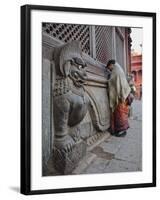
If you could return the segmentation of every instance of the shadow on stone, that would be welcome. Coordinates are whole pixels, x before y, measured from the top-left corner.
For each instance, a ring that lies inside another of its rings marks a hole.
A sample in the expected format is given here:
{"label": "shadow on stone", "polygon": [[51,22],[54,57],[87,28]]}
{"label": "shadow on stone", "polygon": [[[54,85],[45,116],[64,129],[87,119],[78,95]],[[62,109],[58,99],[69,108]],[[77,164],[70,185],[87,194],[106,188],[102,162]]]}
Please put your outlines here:
{"label": "shadow on stone", "polygon": [[113,159],[115,155],[111,153],[107,152],[104,152],[103,148],[99,146],[96,146],[91,152],[97,155],[97,156],[107,160],[112,160]]}

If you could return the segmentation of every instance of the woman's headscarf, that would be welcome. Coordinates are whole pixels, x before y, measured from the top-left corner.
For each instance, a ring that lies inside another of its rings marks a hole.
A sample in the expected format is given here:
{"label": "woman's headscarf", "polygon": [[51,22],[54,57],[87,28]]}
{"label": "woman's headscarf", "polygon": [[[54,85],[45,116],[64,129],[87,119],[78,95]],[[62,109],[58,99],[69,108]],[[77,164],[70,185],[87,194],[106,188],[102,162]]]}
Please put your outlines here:
{"label": "woman's headscarf", "polygon": [[120,102],[125,102],[125,101],[129,94],[131,90],[126,78],[125,74],[123,70],[119,64],[117,63],[115,63],[113,69],[111,73],[111,76],[108,82],[109,90],[109,99],[110,107],[113,113],[116,107],[119,103]]}

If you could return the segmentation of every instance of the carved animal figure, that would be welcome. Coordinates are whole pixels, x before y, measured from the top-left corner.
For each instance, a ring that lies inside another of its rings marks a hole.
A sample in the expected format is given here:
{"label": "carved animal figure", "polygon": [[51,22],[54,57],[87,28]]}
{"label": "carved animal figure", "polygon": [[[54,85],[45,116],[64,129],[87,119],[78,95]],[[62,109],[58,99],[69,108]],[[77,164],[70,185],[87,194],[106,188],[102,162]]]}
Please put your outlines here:
{"label": "carved animal figure", "polygon": [[78,41],[73,41],[69,43],[55,49],[54,56],[56,75],[56,80],[54,85],[53,96],[54,96],[53,101],[54,116],[55,134],[55,147],[62,150],[69,151],[72,149],[76,142],[80,139],[79,128],[79,123],[82,121],[86,114],[89,106],[89,100],[85,93],[84,84],[86,81],[87,75],[85,70],[86,64],[83,59],[81,50],[80,45]]}

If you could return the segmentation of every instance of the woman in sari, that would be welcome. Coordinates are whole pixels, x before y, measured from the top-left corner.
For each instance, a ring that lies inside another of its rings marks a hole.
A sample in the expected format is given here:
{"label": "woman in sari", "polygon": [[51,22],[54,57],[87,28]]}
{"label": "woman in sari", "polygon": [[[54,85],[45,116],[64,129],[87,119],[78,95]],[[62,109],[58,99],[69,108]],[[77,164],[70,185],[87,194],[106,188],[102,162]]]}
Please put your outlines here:
{"label": "woman in sari", "polygon": [[109,60],[106,67],[110,72],[110,77],[108,81],[108,88],[109,102],[111,113],[111,124],[110,131],[111,129],[111,134],[116,136],[118,137],[125,136],[129,127],[128,118],[129,109],[129,105],[131,104],[132,99],[130,95],[131,89],[128,83],[124,72],[120,65],[113,60]]}

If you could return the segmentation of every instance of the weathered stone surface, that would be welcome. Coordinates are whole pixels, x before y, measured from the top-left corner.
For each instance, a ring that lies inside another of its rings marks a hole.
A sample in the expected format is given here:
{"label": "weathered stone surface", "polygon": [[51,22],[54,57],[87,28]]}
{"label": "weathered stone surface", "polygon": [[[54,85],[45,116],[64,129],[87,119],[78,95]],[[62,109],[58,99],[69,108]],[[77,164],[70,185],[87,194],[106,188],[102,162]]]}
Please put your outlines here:
{"label": "weathered stone surface", "polygon": [[[61,151],[61,150],[70,151],[72,148],[80,138],[80,131],[78,126],[85,116],[88,110],[89,104],[89,100],[85,93],[84,86],[86,79],[85,62],[83,61],[82,54],[81,50],[77,41],[72,42],[55,49],[54,55],[56,78],[53,93],[54,122],[55,128],[55,140],[54,144],[57,149]],[[71,130],[71,127],[78,127]]]}
{"label": "weathered stone surface", "polygon": [[43,66],[44,66],[42,70],[42,133],[43,131],[42,139],[43,143],[42,144],[42,149],[43,155],[42,153],[43,165],[43,172],[45,173],[47,167],[47,163],[50,156],[51,150],[51,132],[50,128],[51,124],[50,117],[51,119],[51,101],[50,103],[51,95],[51,83],[50,85],[51,80],[50,78],[51,76],[50,71],[51,65],[49,60],[47,59],[43,59]]}
{"label": "weathered stone surface", "polygon": [[77,167],[76,166],[75,170],[73,170],[72,174],[81,174],[81,172],[85,170],[88,166],[90,163],[91,165],[91,163],[96,157],[96,155],[90,152],[87,152],[87,153],[84,157],[79,163]]}
{"label": "weathered stone surface", "polygon": [[[56,76],[53,88],[54,129],[55,127],[54,142],[54,153],[53,155],[55,163],[55,169],[60,171],[63,174],[70,173],[75,167],[82,157],[84,156],[86,149],[84,142],[80,142],[83,144],[83,148],[80,148],[79,141],[84,140],[89,137],[94,135],[96,133],[95,129],[102,132],[106,131],[109,125],[109,121],[108,114],[109,110],[107,106],[107,112],[103,112],[103,105],[108,105],[107,93],[105,88],[99,88],[96,97],[94,88],[86,88],[87,76],[86,69],[86,64],[82,56],[82,52],[79,45],[79,42],[75,41],[71,42],[54,49],[54,54],[55,72]],[[85,122],[82,126],[83,119]],[[103,93],[104,97],[102,98]]]}
{"label": "weathered stone surface", "polygon": [[86,143],[84,141],[80,140],[80,141],[76,143],[74,147],[73,147],[71,151],[67,152],[60,150],[56,148],[54,148],[53,159],[54,166],[57,171],[61,172],[61,174],[71,174],[72,171],[77,167],[79,162],[86,154]]}
{"label": "weathered stone surface", "polygon": [[120,172],[129,172],[136,171],[140,171],[140,170],[136,164],[134,163],[121,160],[113,159],[112,162],[109,163],[108,166],[105,167],[105,169],[103,169],[103,173],[107,173]]}
{"label": "weathered stone surface", "polygon": [[101,146],[105,152],[109,152],[114,154],[117,153],[117,152],[121,146],[121,141],[124,139],[120,138],[116,138],[115,136],[114,140],[107,141],[100,144],[100,148]]}
{"label": "weathered stone surface", "polygon": [[139,168],[141,168],[142,152],[142,123],[136,120],[132,121],[134,122],[130,121],[130,125],[131,127],[128,134],[123,142],[119,151],[117,152],[116,157],[118,159],[120,159],[125,160],[131,162],[129,161],[136,163],[140,163],[139,166]]}
{"label": "weathered stone surface", "polygon": [[103,173],[104,170],[107,165],[108,165],[109,161],[105,159],[97,157],[98,158],[95,158],[93,162],[92,162],[88,168],[85,168],[87,169],[83,171],[83,174],[88,174],[93,173],[97,174],[98,173]]}
{"label": "weathered stone surface", "polygon": [[101,133],[102,132],[98,133],[91,137],[87,139],[87,145],[88,143],[87,151],[91,151],[92,149],[100,144],[106,140],[110,137],[110,133],[109,132]]}
{"label": "weathered stone surface", "polygon": [[[109,126],[109,109],[106,87],[105,68],[98,62],[81,52],[78,42],[73,41],[68,44],[54,42],[49,36],[43,35],[43,61],[46,60],[50,64],[50,68],[47,68],[48,72],[48,82],[43,81],[43,84],[46,84],[44,90],[46,110],[43,115],[44,115],[43,120],[48,121],[46,133],[43,129],[43,166],[46,166],[49,156],[52,156],[51,149],[56,148],[64,152],[69,153],[81,139],[85,141],[89,138],[97,134],[97,132],[105,132]],[[45,63],[43,63],[43,68],[45,68]],[[50,175],[52,170],[48,170]],[[46,175],[48,173],[45,172],[42,174]],[[42,128],[45,129],[45,123]],[[47,97],[48,90],[50,93]],[[99,138],[95,139],[95,143]],[[58,172],[57,174],[62,173],[64,172]],[[48,101],[48,108],[47,106]]]}

